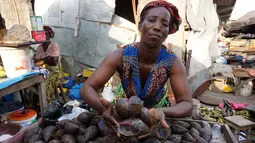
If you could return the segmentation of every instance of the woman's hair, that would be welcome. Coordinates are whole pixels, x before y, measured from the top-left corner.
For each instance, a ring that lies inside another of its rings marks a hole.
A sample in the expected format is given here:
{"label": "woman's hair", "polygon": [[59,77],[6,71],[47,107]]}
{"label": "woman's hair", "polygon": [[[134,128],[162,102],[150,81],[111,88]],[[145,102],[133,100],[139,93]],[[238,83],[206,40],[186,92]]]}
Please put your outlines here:
{"label": "woman's hair", "polygon": [[153,1],[147,4],[143,9],[140,15],[140,22],[143,22],[146,14],[149,9],[151,8],[160,7],[164,7],[170,12],[171,18],[169,26],[169,34],[172,34],[179,30],[179,25],[180,25],[182,21],[179,15],[178,9],[172,4],[163,0],[156,0],[158,1]]}
{"label": "woman's hair", "polygon": [[45,32],[46,35],[49,35],[50,38],[53,38],[55,34],[55,33],[52,29],[51,27],[47,26],[43,26],[43,28]]}

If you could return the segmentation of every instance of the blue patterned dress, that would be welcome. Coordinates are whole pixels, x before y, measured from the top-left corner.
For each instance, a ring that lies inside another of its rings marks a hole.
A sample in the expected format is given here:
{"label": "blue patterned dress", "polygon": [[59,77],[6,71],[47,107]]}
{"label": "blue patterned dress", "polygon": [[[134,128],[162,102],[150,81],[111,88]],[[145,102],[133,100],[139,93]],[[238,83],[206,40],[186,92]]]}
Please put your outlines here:
{"label": "blue patterned dress", "polygon": [[144,107],[150,108],[154,107],[156,108],[161,107],[165,107],[170,106],[166,89],[167,89],[165,85],[169,77],[171,66],[176,57],[175,54],[169,53],[165,47],[162,47],[162,48],[155,63],[150,72],[146,82],[144,86],[144,89],[141,88],[140,79],[140,72],[139,67],[138,52],[137,43],[133,44],[131,44],[124,47],[123,52],[123,64],[121,69],[118,69],[118,74],[119,72],[122,84],[122,87],[127,97],[128,98],[132,96],[137,96],[144,101]]}

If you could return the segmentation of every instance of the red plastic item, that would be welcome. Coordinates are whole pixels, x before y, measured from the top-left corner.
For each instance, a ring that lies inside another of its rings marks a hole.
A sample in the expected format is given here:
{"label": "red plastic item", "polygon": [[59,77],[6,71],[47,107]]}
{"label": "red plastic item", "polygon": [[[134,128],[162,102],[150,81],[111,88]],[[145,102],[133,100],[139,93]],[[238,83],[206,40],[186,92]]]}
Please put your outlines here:
{"label": "red plastic item", "polygon": [[[238,110],[242,109],[249,104],[245,103],[241,103],[239,104],[232,102],[230,102],[230,103],[233,108],[233,109]],[[223,103],[221,103],[220,105],[219,103],[219,108],[222,109],[223,107]]]}
{"label": "red plastic item", "polygon": [[31,31],[33,39],[36,41],[45,41],[46,40],[46,36],[44,31]]}

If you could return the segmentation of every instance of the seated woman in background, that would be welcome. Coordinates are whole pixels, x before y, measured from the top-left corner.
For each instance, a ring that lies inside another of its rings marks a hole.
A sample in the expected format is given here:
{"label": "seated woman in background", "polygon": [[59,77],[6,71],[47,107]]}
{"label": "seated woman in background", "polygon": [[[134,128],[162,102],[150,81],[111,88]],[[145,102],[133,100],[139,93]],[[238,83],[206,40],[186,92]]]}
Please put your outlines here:
{"label": "seated woman in background", "polygon": [[37,51],[37,52],[34,59],[36,67],[37,66],[44,66],[50,71],[49,76],[46,81],[46,91],[47,99],[49,103],[56,98],[55,96],[56,88],[60,83],[60,79],[63,78],[64,73],[60,63],[60,47],[55,43],[49,40],[54,37],[55,33],[49,26],[45,26],[43,27],[45,32],[47,42],[44,43],[38,46]]}

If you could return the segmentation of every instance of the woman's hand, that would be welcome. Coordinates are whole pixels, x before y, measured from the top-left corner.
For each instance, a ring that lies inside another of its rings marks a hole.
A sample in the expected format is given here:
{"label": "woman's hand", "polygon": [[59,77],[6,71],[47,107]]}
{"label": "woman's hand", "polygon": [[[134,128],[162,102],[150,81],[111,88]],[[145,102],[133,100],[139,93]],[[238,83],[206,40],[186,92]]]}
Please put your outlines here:
{"label": "woman's hand", "polygon": [[51,66],[57,66],[59,59],[59,57],[55,57],[49,56],[45,58],[44,61],[45,63]]}
{"label": "woman's hand", "polygon": [[153,127],[154,126],[156,125],[159,120],[163,128],[169,128],[169,127],[165,119],[165,115],[161,109],[155,108],[153,108],[148,111],[148,112],[150,123]]}
{"label": "woman's hand", "polygon": [[39,66],[38,67],[43,65],[44,64],[44,60],[40,60],[35,63],[37,65],[35,66]]}
{"label": "woman's hand", "polygon": [[100,102],[103,104],[104,108],[104,110],[102,114],[102,117],[107,120],[111,122],[118,128],[119,128],[119,124],[118,123],[114,118],[116,115],[116,114],[115,110],[113,106],[110,102],[103,98],[100,98]]}
{"label": "woman's hand", "polygon": [[255,77],[255,70],[253,69],[249,69],[247,72],[248,75],[252,77]]}

